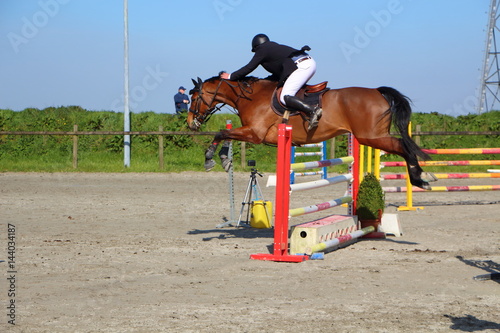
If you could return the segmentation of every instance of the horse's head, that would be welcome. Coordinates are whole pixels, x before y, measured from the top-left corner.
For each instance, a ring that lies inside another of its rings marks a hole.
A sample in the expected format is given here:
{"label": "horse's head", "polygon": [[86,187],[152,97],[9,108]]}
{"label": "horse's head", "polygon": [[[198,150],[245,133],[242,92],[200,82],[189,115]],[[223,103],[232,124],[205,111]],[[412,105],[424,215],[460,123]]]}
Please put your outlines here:
{"label": "horse's head", "polygon": [[252,84],[260,80],[251,76],[240,81],[233,81],[220,78],[220,76],[215,76],[203,82],[198,76],[197,81],[192,79],[194,87],[190,92],[191,96],[191,105],[187,119],[188,125],[191,130],[198,130],[203,122],[208,120],[211,115],[218,111],[226,104],[231,106],[237,110],[240,105],[241,101],[252,101],[252,95],[254,91]]}
{"label": "horse's head", "polygon": [[188,125],[191,130],[198,130],[203,123],[214,113],[222,107],[217,105],[224,102],[219,98],[218,93],[223,81],[222,79],[215,77],[203,82],[198,76],[197,81],[193,80],[194,88],[189,92],[191,96],[191,104],[188,115],[187,120]]}

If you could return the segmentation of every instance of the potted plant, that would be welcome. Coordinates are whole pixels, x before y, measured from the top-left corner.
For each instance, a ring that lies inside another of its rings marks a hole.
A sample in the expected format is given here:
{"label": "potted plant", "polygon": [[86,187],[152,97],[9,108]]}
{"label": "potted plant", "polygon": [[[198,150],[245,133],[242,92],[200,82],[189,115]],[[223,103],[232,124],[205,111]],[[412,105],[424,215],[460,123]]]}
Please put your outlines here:
{"label": "potted plant", "polygon": [[361,182],[356,200],[356,211],[361,228],[369,226],[374,226],[376,230],[380,224],[382,215],[385,207],[385,194],[376,176],[372,173],[367,173]]}

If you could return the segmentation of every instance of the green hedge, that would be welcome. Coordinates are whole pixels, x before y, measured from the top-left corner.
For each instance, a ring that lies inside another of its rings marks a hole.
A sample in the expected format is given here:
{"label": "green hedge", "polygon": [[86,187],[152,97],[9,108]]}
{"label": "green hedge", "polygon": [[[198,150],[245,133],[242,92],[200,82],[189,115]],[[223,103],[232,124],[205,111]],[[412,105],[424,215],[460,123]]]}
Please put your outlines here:
{"label": "green hedge", "polygon": [[[131,167],[124,169],[123,164],[123,135],[89,135],[79,137],[79,166],[76,171],[121,171],[144,172],[166,171],[171,172],[191,170],[196,171],[203,171],[204,152],[212,140],[210,136],[164,136],[165,170],[159,170],[158,161],[158,136],[154,135],[132,136],[132,146]],[[104,111],[88,111],[77,106],[52,107],[41,110],[29,108],[22,111],[0,110],[0,131],[73,131],[73,125],[78,125],[78,131],[123,131],[123,113]],[[0,138],[0,171],[75,171],[72,167],[72,138],[68,136],[55,136],[3,135]],[[453,117],[435,113],[427,114],[415,113],[412,118],[413,128],[419,123],[423,131],[500,131],[500,111],[493,111],[484,114]],[[133,131],[157,131],[160,125],[167,131],[187,131],[186,115],[159,114],[153,112],[131,113],[131,127]],[[498,136],[422,136],[421,146],[431,148],[454,148],[499,147]],[[256,160],[259,170],[273,172],[275,168],[275,147],[246,143],[246,160]],[[216,131],[224,129],[228,119],[232,121],[234,127],[240,127],[240,120],[236,114],[216,114],[202,127],[200,131]],[[345,135],[336,139],[335,156],[346,156],[347,141]],[[250,170],[239,165],[240,155],[240,144],[233,144],[236,171]],[[499,156],[485,155],[482,159],[497,159]],[[475,159],[464,155],[463,159]],[[215,170],[223,171],[219,165]],[[385,159],[398,159],[395,157],[388,157]]]}

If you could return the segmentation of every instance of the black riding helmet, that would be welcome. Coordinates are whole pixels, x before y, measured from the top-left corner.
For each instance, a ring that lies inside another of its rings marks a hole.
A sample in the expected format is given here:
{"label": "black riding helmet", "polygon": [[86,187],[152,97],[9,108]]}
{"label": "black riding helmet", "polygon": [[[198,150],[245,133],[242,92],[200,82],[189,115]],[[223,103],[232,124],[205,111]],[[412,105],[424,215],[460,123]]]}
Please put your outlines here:
{"label": "black riding helmet", "polygon": [[263,34],[258,34],[253,38],[252,43],[252,52],[255,52],[256,47],[266,42],[270,41],[267,35]]}

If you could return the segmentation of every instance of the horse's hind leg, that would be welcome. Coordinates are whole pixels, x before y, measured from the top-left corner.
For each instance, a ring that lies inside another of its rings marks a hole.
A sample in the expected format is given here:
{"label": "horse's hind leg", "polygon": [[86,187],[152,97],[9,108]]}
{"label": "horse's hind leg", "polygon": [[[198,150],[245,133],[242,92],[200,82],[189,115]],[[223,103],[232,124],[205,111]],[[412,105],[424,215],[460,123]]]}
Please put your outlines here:
{"label": "horse's hind leg", "polygon": [[435,177],[428,175],[431,177],[428,179],[422,179],[423,170],[420,166],[416,154],[406,153],[403,147],[401,140],[397,138],[391,137],[380,137],[382,138],[370,139],[364,139],[358,138],[359,142],[364,145],[371,146],[371,147],[380,149],[392,154],[396,154],[404,158],[406,162],[411,184],[418,187],[425,189],[430,189],[428,181],[436,181]]}

